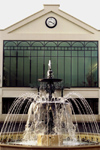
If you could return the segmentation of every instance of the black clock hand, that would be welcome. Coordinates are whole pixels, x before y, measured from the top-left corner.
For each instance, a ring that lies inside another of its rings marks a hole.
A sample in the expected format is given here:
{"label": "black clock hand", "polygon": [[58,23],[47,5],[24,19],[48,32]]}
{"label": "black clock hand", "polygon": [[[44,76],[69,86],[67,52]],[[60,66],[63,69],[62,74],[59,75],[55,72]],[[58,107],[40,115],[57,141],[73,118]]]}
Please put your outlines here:
{"label": "black clock hand", "polygon": [[51,21],[48,21],[53,24],[55,24]]}

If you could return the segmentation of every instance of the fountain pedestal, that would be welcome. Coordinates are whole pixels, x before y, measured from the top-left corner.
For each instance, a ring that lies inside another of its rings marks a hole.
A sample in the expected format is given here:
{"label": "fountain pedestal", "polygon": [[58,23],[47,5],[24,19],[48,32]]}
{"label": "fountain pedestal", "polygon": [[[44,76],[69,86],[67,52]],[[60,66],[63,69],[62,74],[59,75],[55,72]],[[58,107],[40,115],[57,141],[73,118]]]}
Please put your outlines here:
{"label": "fountain pedestal", "polygon": [[57,146],[60,145],[58,146],[63,145],[63,135],[38,135],[38,140],[37,141],[39,146]]}
{"label": "fountain pedestal", "polygon": [[[63,135],[50,134],[52,133],[52,132],[54,120],[53,121],[54,117],[52,113],[52,108],[50,107],[49,111],[51,110],[51,112],[49,112],[50,119],[52,121],[49,121],[48,125],[48,129],[47,133],[49,134],[39,135],[38,136],[38,145],[41,146],[55,146],[62,145],[63,143]],[[49,95],[49,101],[52,101],[52,95],[55,91],[55,87],[54,83],[56,82],[60,82],[63,80],[61,79],[57,79],[53,78],[53,71],[51,69],[51,62],[50,59],[48,65],[47,78],[42,79],[38,79],[39,82],[44,82],[46,83],[46,87],[45,89],[46,91]]]}

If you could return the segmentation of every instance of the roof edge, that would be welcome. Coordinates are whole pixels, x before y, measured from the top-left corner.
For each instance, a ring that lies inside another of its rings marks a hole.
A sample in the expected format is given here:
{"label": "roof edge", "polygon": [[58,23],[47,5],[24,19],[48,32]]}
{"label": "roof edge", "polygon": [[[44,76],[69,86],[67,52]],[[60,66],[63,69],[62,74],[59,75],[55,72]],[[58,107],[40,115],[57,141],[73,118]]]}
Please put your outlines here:
{"label": "roof edge", "polygon": [[18,21],[7,27],[3,29],[0,29],[1,30],[5,31],[6,30],[7,30],[12,27],[24,21],[29,18],[30,18],[35,15],[37,15],[37,14],[42,12],[44,9],[39,10],[41,11],[36,12],[33,14],[24,18],[23,19]]}
{"label": "roof edge", "polygon": [[[79,19],[75,17],[64,11],[60,9],[58,10],[65,14],[69,16],[69,17],[75,19],[73,20],[77,20],[77,24],[79,21],[80,23],[85,25],[86,26],[87,26],[93,30],[97,32],[99,30],[94,27],[90,25]],[[82,27],[85,28],[86,30],[86,27]],[[89,30],[89,29],[88,28],[88,30]],[[93,32],[93,31],[92,30],[92,32]]]}
{"label": "roof edge", "polygon": [[55,7],[60,7],[60,4],[45,4],[42,6],[47,7],[49,6],[52,7],[50,6]]}

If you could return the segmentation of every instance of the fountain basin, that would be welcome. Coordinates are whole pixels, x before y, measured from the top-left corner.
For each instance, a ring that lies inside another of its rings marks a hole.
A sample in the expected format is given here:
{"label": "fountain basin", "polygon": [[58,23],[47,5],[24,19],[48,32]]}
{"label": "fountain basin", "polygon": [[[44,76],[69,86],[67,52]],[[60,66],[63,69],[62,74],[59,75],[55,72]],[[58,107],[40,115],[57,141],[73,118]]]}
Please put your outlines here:
{"label": "fountain basin", "polygon": [[90,145],[76,146],[66,146],[68,147],[64,146],[58,146],[60,147],[56,146],[49,146],[51,147],[47,146],[32,146],[18,145],[12,145],[0,144],[0,150],[19,150],[17,149],[24,150],[29,150],[27,149],[32,150],[100,150],[100,145]]}
{"label": "fountain basin", "polygon": [[[36,145],[39,146],[55,146],[59,147],[59,145],[64,147],[65,146],[67,145],[62,143],[65,141],[68,141],[65,143],[69,143],[67,142],[71,139],[69,139],[69,135],[67,134],[63,134],[65,135],[38,135],[37,137],[37,141]],[[22,141],[24,135],[22,134],[24,133],[14,133],[10,134],[8,133],[6,134],[2,134],[0,137],[1,146],[2,145],[6,144],[5,143],[9,145],[9,144],[14,145],[12,144],[16,145],[17,142],[17,145],[20,145],[21,142],[21,146],[23,142]],[[82,141],[84,145],[84,141],[85,142],[91,145],[92,143],[92,145],[95,144],[93,145],[100,143],[100,136],[98,134],[88,133],[89,134],[85,133],[87,134],[83,133],[76,133],[76,137],[77,141]],[[32,147],[35,144],[31,144]],[[81,143],[77,144],[80,145],[81,145]],[[34,135],[33,136],[34,138]],[[71,144],[71,141],[70,142]],[[28,146],[28,143],[27,144]],[[73,145],[74,147],[74,144]]]}

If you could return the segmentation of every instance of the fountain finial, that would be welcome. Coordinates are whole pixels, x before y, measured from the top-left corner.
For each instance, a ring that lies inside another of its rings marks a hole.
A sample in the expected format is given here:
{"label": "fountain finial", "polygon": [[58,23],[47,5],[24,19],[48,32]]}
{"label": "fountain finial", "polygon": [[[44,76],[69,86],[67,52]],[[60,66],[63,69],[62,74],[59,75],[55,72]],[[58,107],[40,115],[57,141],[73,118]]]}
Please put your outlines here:
{"label": "fountain finial", "polygon": [[52,98],[52,93],[56,92],[55,91],[55,86],[54,82],[60,82],[63,80],[61,79],[57,79],[53,78],[53,72],[51,68],[51,61],[50,59],[48,65],[47,78],[43,79],[38,79],[39,82],[46,82],[46,86],[45,89],[48,94],[49,92],[49,99],[51,102]]}
{"label": "fountain finial", "polygon": [[47,78],[49,78],[49,79],[53,77],[53,71],[51,69],[51,61],[50,59],[48,65]]}
{"label": "fountain finial", "polygon": [[52,69],[51,68],[51,60],[49,60],[48,66],[48,70]]}

